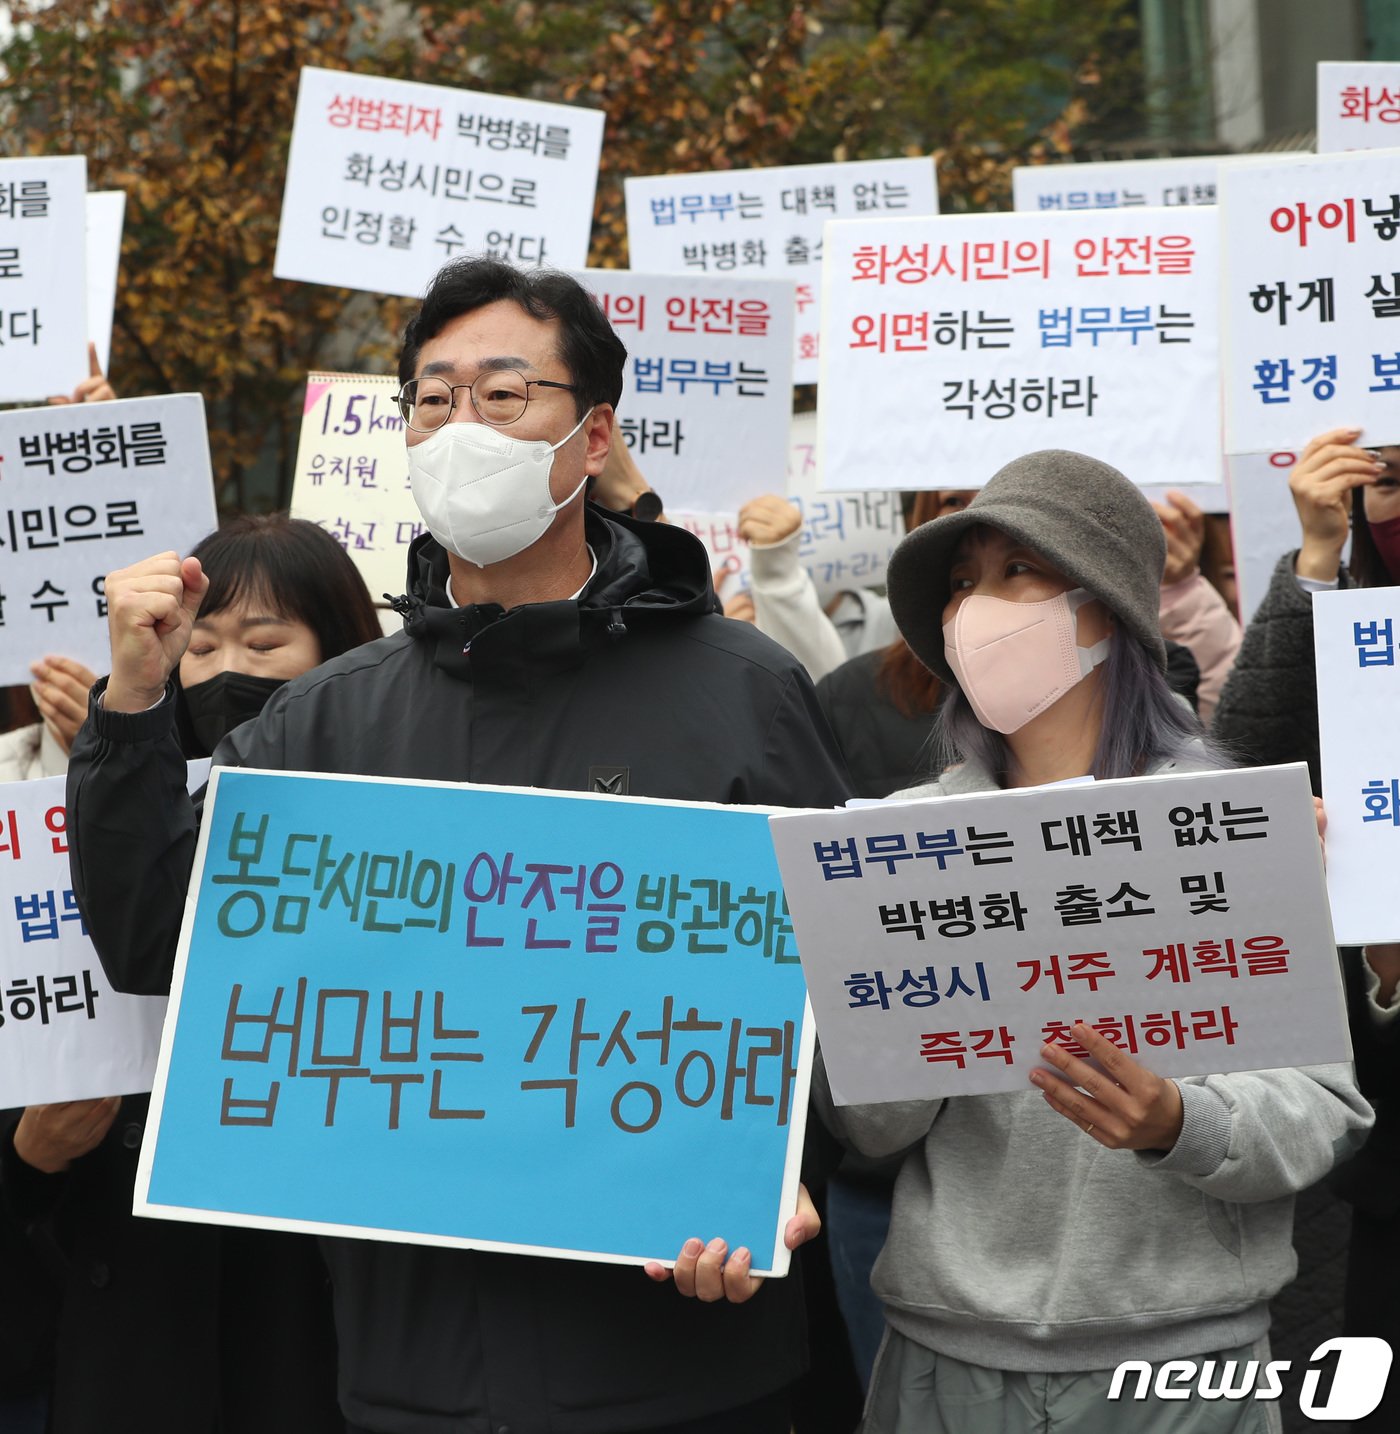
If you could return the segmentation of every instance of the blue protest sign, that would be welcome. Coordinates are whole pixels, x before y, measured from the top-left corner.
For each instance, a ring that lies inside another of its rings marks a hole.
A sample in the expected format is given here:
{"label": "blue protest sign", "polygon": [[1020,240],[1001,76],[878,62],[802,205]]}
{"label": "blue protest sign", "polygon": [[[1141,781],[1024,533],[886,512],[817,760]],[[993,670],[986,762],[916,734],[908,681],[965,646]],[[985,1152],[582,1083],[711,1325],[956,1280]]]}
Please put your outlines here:
{"label": "blue protest sign", "polygon": [[794,1207],[812,1045],[802,975],[763,810],[466,786],[217,769],[211,780],[137,1186],[138,1214],[631,1262],[673,1258],[690,1235],[750,1246],[756,1272],[786,1272],[782,1225]]}

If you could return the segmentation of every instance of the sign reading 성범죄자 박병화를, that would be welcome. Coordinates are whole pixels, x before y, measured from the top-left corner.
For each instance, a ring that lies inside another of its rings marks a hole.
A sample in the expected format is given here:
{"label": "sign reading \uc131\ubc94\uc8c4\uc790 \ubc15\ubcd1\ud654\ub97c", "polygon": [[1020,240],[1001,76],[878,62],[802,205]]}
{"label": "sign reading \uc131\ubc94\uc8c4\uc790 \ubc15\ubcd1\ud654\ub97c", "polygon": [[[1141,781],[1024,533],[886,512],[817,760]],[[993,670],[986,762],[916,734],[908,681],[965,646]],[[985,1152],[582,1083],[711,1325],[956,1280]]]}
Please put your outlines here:
{"label": "sign reading \uc131\ubc94\uc8c4\uc790 \ubc15\ubcd1\ud654\ub97c", "polygon": [[1176,484],[1184,473],[1213,478],[1220,473],[1217,317],[1217,210],[1204,206],[1034,214],[997,214],[829,223],[826,232],[819,428],[822,484],[833,489],[978,487],[1007,462],[1037,448],[1066,448],[1100,457],[1141,485]]}
{"label": "sign reading \uc131\ubc94\uc8c4\uc790 \ubc15\ubcd1\ud654\ub97c", "polygon": [[855,810],[775,816],[771,823],[834,1097],[849,1104],[1023,1089],[1046,1041],[1077,1050],[1071,1027],[1081,1020],[1159,1075],[1184,1075],[1320,1063],[1350,1058],[1346,1024],[1307,768],[1297,766],[1184,774],[879,804]]}
{"label": "sign reading \uc131\ubc94\uc8c4\uc790 \ubc15\ubcd1\ud654\ub97c", "polygon": [[604,120],[604,111],[309,67],[301,71],[274,272],[283,278],[417,298],[446,261],[486,252],[522,267],[581,268],[586,262]]}
{"label": "sign reading \uc131\ubc94\uc8c4\uc790 \ubc15\ubcd1\ud654\ub97c", "polygon": [[755,1268],[787,1270],[781,1231],[795,1204],[811,1047],[803,983],[763,810],[440,784],[215,769],[206,807],[137,1187],[137,1213],[613,1261],[671,1260],[697,1229],[752,1248]]}

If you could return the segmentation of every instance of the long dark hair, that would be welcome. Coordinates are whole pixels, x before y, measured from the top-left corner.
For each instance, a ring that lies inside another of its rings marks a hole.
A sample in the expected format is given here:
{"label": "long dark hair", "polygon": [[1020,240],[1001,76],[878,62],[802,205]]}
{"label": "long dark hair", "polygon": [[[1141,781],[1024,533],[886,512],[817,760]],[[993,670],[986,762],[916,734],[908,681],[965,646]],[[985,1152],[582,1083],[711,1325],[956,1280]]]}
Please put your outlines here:
{"label": "long dark hair", "polygon": [[1347,566],[1349,574],[1357,586],[1365,588],[1396,585],[1396,579],[1391,576],[1373,540],[1364,507],[1365,485],[1353,489],[1352,504],[1351,547]]}
{"label": "long dark hair", "polygon": [[[898,636],[885,648],[876,672],[875,683],[878,691],[887,698],[901,715],[910,719],[934,712],[943,687],[939,680],[914,654],[902,636]],[[922,490],[910,495],[905,516],[906,532],[940,516],[942,490]]]}
{"label": "long dark hair", "polygon": [[211,583],[199,610],[203,616],[215,614],[246,598],[261,601],[277,616],[306,623],[317,636],[322,662],[383,635],[379,620],[365,582],[341,545],[316,523],[279,514],[238,516],[202,540],[191,552],[200,561]]}
{"label": "long dark hair", "polygon": [[[1100,780],[1146,775],[1163,764],[1189,754],[1195,764],[1226,768],[1236,763],[1206,739],[1198,718],[1171,689],[1151,653],[1119,624],[1113,631],[1108,656],[1102,666],[1099,687],[1103,704],[1100,735],[1088,774]],[[1012,753],[1002,734],[981,725],[961,689],[950,683],[935,721],[934,748],[938,771],[967,759],[979,764],[1004,787],[1012,776]]]}

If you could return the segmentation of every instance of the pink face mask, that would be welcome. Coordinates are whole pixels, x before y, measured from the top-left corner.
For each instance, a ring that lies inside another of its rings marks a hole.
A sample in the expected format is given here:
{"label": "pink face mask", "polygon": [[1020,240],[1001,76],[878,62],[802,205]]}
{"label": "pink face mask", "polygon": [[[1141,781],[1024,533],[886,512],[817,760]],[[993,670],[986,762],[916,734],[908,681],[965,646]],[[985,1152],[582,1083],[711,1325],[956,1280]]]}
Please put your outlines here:
{"label": "pink face mask", "polygon": [[1371,537],[1392,581],[1400,582],[1400,515],[1380,522],[1367,522]]}
{"label": "pink face mask", "polygon": [[943,625],[946,659],[981,724],[1007,735],[1014,733],[1072,689],[1109,655],[1110,638],[1083,649],[1076,641],[1076,612],[1094,598],[1081,587],[1041,602],[1013,602],[978,593],[962,600],[953,619]]}

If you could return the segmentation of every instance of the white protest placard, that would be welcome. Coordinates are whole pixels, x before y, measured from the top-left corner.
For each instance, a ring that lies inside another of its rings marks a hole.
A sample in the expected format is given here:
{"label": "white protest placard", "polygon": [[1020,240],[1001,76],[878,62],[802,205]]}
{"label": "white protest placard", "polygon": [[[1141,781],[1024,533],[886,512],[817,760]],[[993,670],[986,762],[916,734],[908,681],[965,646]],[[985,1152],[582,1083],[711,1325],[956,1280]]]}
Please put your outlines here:
{"label": "white protest placard", "polygon": [[195,393],[99,403],[12,410],[0,414],[0,686],[29,681],[29,663],[47,653],[66,654],[102,674],[110,665],[104,582],[106,573],[170,548],[184,554],[217,525],[203,398]]}
{"label": "white protest placard", "polygon": [[0,1032],[0,1105],[11,1107],[141,1092],[151,1089],[166,998],[123,995],[111,990],[88,936],[71,888],[66,832],[65,777],[0,784],[0,993],[4,1028]]}
{"label": "white protest placard", "polygon": [[1015,166],[1012,171],[1013,207],[1018,212],[1073,211],[1108,208],[1209,205],[1217,203],[1217,180],[1223,156],[1184,156],[1175,158]]}
{"label": "white protest placard", "polygon": [[594,294],[628,351],[623,391],[617,411],[618,435],[667,508],[682,511],[736,511],[747,499],[785,487],[791,412],[793,307],[791,282],[778,279],[721,280],[707,276],[646,274],[627,270],[590,270],[575,276]]}
{"label": "white protest placard", "polygon": [[1208,481],[1219,474],[1217,210],[1197,207],[834,222],[826,226],[820,431],[822,482],[837,489],[979,487],[1009,460],[1041,448],[1069,448],[1106,460],[1140,484],[1175,485],[1185,473]]}
{"label": "white protest placard", "polygon": [[938,214],[935,162],[931,157],[847,162],[630,178],[624,180],[630,261],[632,270],[708,274],[724,278],[782,276],[796,281],[795,383],[817,382],[820,320],[819,287],[824,222],[835,217]]}
{"label": "white protest placard", "polygon": [[1232,167],[1222,174],[1221,196],[1226,451],[1233,454],[1300,448],[1321,431],[1342,426],[1362,427],[1364,442],[1382,445],[1400,435],[1400,335],[1393,332],[1400,314],[1400,193],[1400,150],[1344,155],[1280,157],[1268,164]]}
{"label": "white protest placard", "polygon": [[119,270],[126,196],[123,191],[94,191],[86,195],[86,298],[88,321],[88,339],[96,346],[99,366],[103,373],[109,372],[111,336]]}
{"label": "white protest placard", "polygon": [[580,268],[586,263],[604,121],[604,111],[309,67],[301,71],[274,271],[281,278],[416,297],[448,259],[486,252],[524,267]]}
{"label": "white protest placard", "polygon": [[1397,147],[1400,143],[1400,62],[1327,62],[1317,64],[1317,150],[1318,154]]}
{"label": "white protest placard", "polygon": [[1223,482],[1196,483],[1192,481],[1193,474],[1182,474],[1182,481],[1170,484],[1140,485],[1142,493],[1151,503],[1167,502],[1169,493],[1174,489],[1183,490],[1204,513],[1229,513],[1229,498],[1227,485]]}
{"label": "white protest placard", "polygon": [[1247,625],[1266,596],[1281,556],[1300,547],[1302,530],[1288,484],[1289,473],[1297,458],[1292,452],[1232,456],[1226,459],[1229,478],[1231,523],[1241,619]]}
{"label": "white protest placard", "polygon": [[408,546],[424,529],[412,496],[406,457],[403,420],[394,401],[400,383],[392,376],[315,372],[308,374],[290,510],[292,516],[316,522],[330,532],[347,550],[376,603],[405,591]]}
{"label": "white protest placard", "polygon": [[774,816],[770,823],[833,1093],[840,1104],[1026,1089],[1043,1042],[1072,1046],[1071,1027],[1082,1020],[1159,1075],[1188,1075],[1348,1060],[1348,1037],[1307,768],[1294,766],[1184,774],[884,804],[856,810]]}
{"label": "white protest placard", "polygon": [[85,272],[85,214],[86,160],[81,157],[0,159],[0,403],[28,402],[70,392],[88,373],[85,288],[73,278]]}
{"label": "white protest placard", "polygon": [[[816,456],[815,413],[793,415],[786,495],[803,515],[798,554],[824,604],[846,589],[883,586],[889,557],[905,532],[899,493],[888,491],[836,493],[822,491]],[[697,535],[707,548],[720,597],[727,598],[751,586],[749,544],[739,536],[737,513],[667,512],[667,518]]]}
{"label": "white protest placard", "polygon": [[800,554],[824,602],[842,590],[883,586],[890,555],[905,533],[900,493],[894,490],[836,491],[826,489],[818,458],[817,414],[805,413],[793,417],[787,495],[804,513]]}
{"label": "white protest placard", "polygon": [[1316,593],[1312,600],[1323,799],[1327,817],[1327,880],[1336,939],[1342,946],[1400,940],[1400,902],[1396,901],[1395,878],[1400,869],[1400,667],[1397,663],[1396,636],[1400,631],[1400,587],[1389,586]]}

